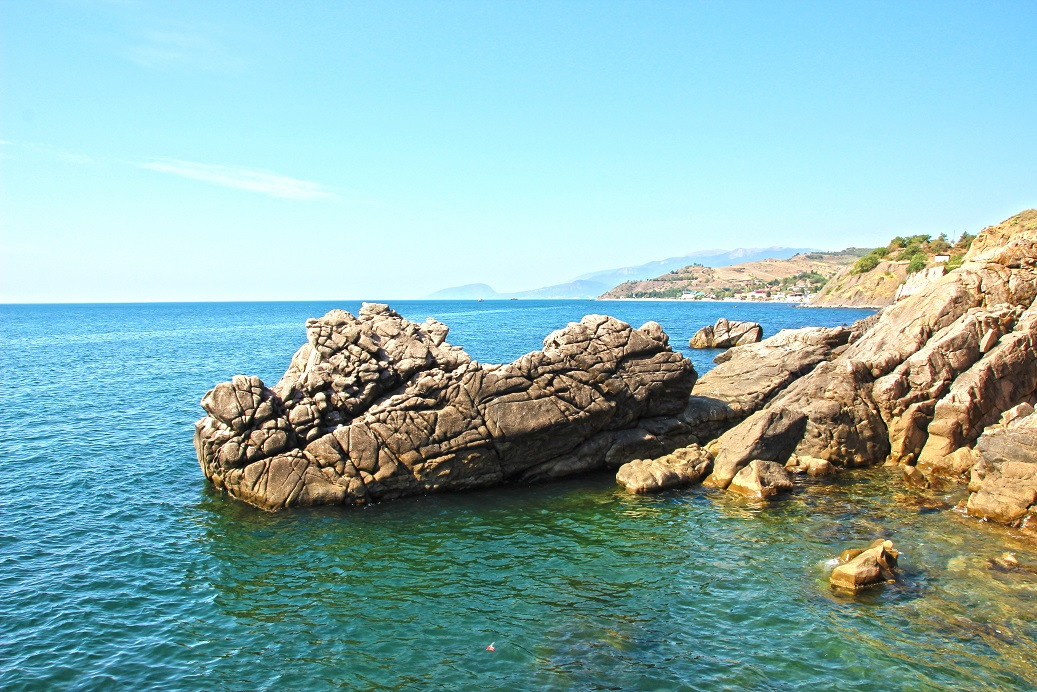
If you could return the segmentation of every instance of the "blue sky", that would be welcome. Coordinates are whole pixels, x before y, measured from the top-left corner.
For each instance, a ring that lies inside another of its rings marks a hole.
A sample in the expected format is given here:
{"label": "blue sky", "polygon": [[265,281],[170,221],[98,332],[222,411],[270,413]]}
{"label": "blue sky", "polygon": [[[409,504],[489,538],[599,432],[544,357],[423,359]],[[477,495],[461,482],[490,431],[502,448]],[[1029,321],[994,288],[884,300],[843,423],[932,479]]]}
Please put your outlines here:
{"label": "blue sky", "polygon": [[879,245],[898,234],[974,231],[1037,203],[1037,3],[497,2],[152,2],[145,0],[0,0],[0,302],[417,298],[451,285],[481,281],[506,292],[563,282],[582,274],[716,247]]}

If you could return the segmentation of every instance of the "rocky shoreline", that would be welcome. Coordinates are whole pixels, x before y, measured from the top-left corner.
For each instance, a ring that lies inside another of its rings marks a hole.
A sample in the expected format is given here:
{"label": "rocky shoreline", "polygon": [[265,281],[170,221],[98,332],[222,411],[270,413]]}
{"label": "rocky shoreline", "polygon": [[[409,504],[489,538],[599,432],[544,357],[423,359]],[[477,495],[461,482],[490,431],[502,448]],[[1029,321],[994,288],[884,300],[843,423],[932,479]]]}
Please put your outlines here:
{"label": "rocky shoreline", "polygon": [[793,487],[795,470],[821,476],[841,468],[887,463],[903,466],[907,480],[920,485],[958,481],[970,483],[969,515],[1026,528],[1034,524],[1037,481],[1033,442],[1037,426],[1037,305],[1037,211],[1030,210],[980,233],[961,267],[850,328],[792,330],[721,353],[718,366],[700,379],[689,362],[669,347],[667,334],[654,322],[637,329],[610,317],[591,315],[547,337],[544,348],[507,365],[482,365],[446,342],[447,327],[435,321],[411,323],[384,305],[365,305],[357,317],[338,310],[307,324],[307,343],[296,353],[284,377],[272,388],[254,377],[238,376],[207,393],[201,403],[208,415],[196,424],[195,445],[205,477],[237,498],[266,509],[325,504],[364,504],[410,495],[547,479],[611,468],[627,490],[645,492],[701,482],[766,498]]}

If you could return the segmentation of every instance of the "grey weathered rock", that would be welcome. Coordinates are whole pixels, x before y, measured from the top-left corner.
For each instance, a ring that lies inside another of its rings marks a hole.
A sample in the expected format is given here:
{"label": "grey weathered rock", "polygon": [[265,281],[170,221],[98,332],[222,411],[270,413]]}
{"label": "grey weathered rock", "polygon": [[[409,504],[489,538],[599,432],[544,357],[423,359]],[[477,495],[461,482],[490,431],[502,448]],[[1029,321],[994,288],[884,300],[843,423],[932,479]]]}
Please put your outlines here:
{"label": "grey weathered rock", "polygon": [[750,497],[758,499],[768,499],[793,489],[793,484],[784,466],[776,462],[760,460],[753,460],[736,474],[728,486],[728,490]]}
{"label": "grey weathered rock", "polygon": [[670,350],[661,329],[652,322],[639,330],[612,318],[592,315],[546,337],[543,351],[531,353],[506,366],[474,363],[463,351],[446,343],[446,326],[432,320],[416,325],[383,305],[369,304],[355,317],[338,309],[307,323],[307,343],[296,353],[280,382],[270,389],[257,378],[238,376],[207,393],[201,402],[208,415],[196,424],[195,444],[204,475],[236,497],[266,509],[305,505],[365,503],[420,493],[485,486],[512,480],[538,480],[621,464],[635,458],[664,453],[695,440],[688,422],[701,412],[689,405],[689,392],[697,376],[689,361]]}
{"label": "grey weathered rock", "polygon": [[713,326],[708,325],[700,329],[689,341],[690,348],[700,349],[707,348],[726,348],[759,342],[762,337],[762,328],[759,323],[751,322],[729,321],[725,318],[720,318]]}
{"label": "grey weathered rock", "polygon": [[621,466],[616,476],[617,482],[629,492],[641,494],[656,492],[670,488],[688,486],[698,483],[709,471],[712,465],[712,457],[697,445],[692,445],[655,459],[637,459]]}
{"label": "grey weathered rock", "polygon": [[[879,539],[867,549],[858,553],[846,562],[835,567],[830,577],[830,584],[833,588],[847,590],[855,592],[867,587],[895,581],[895,572],[899,555],[891,541]],[[856,551],[848,553],[844,551],[843,556],[852,556]]]}

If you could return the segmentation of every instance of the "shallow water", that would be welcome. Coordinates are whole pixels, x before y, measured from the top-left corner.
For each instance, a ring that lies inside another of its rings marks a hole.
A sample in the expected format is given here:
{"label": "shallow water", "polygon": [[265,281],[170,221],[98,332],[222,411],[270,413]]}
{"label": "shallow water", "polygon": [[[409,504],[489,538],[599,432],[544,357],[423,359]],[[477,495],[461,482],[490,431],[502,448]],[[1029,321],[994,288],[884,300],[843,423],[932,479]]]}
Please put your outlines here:
{"label": "shallow water", "polygon": [[[847,473],[832,485],[805,481],[792,498],[767,506],[701,488],[649,497],[629,496],[602,475],[553,484],[407,499],[363,509],[329,508],[268,514],[229,499],[208,488],[194,458],[190,433],[205,389],[239,371],[275,381],[304,337],[304,320],[337,305],[355,311],[357,302],[327,303],[0,307],[0,385],[4,394],[0,443],[0,687],[314,688],[340,684],[352,687],[695,688],[1034,688],[1037,678],[1030,658],[1037,642],[1037,573],[991,569],[989,559],[1011,549],[1025,565],[1037,566],[1035,546],[951,510],[961,492],[918,494],[882,468]],[[451,326],[451,339],[483,361],[506,361],[538,346],[547,333],[589,312],[607,312],[637,325],[655,318],[680,349],[697,328],[721,316],[762,321],[768,335],[780,327],[851,322],[868,312],[718,304],[489,301],[394,304],[412,320],[432,315]],[[832,594],[826,584],[825,559],[879,536],[891,537],[902,551],[903,581],[854,598]],[[703,372],[713,354],[684,350]]]}

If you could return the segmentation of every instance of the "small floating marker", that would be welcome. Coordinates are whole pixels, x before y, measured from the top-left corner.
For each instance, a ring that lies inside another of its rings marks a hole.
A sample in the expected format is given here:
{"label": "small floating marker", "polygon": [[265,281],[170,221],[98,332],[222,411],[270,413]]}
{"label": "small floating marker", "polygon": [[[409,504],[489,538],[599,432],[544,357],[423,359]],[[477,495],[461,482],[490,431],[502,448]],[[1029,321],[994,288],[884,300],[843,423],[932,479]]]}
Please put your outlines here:
{"label": "small floating marker", "polygon": [[494,652],[496,651],[495,646],[495,642],[493,642],[485,648],[488,651]]}

